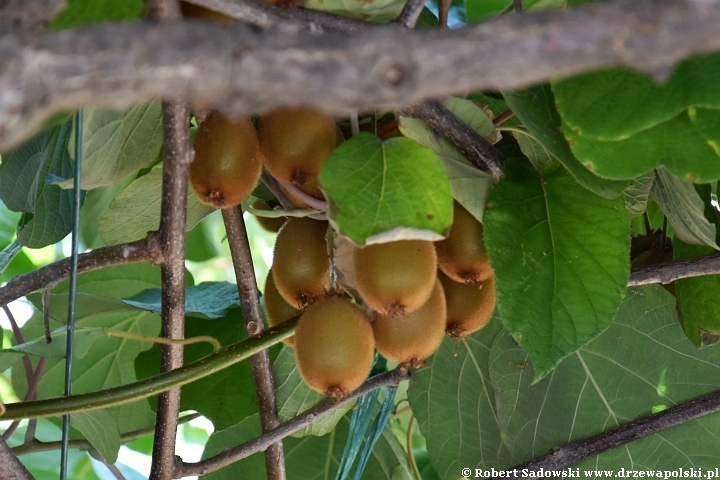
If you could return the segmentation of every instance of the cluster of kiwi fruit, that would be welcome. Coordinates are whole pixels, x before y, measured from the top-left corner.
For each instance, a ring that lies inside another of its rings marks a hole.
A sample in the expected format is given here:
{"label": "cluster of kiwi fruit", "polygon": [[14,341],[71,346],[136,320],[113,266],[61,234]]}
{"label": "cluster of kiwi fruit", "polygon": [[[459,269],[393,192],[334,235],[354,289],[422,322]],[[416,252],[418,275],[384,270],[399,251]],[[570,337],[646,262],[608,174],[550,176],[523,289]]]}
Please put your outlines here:
{"label": "cluster of kiwi fruit", "polygon": [[[405,366],[418,366],[438,348],[446,332],[457,338],[480,329],[489,321],[495,305],[495,282],[483,244],[482,225],[456,201],[454,205],[454,220],[450,235],[444,241],[404,240],[374,244],[352,250],[352,285],[345,285],[347,292],[335,280],[327,238],[330,227],[327,221],[304,217],[259,218],[266,229],[278,231],[273,263],[265,283],[264,304],[269,325],[276,325],[299,315],[296,334],[285,342],[294,347],[300,373],[310,387],[335,398],[346,395],[361,385],[370,370],[376,350],[388,359]],[[259,180],[263,166],[281,185],[290,186],[308,197],[325,200],[316,180],[325,160],[337,144],[337,128],[333,119],[317,111],[280,109],[261,116],[256,127],[250,119],[232,120],[212,111],[200,124],[194,142],[195,158],[190,171],[191,184],[200,201],[217,208],[231,208],[247,198]],[[306,203],[286,189],[283,193],[297,207],[304,208]],[[252,206],[259,210],[271,209],[269,205],[256,201]]]}

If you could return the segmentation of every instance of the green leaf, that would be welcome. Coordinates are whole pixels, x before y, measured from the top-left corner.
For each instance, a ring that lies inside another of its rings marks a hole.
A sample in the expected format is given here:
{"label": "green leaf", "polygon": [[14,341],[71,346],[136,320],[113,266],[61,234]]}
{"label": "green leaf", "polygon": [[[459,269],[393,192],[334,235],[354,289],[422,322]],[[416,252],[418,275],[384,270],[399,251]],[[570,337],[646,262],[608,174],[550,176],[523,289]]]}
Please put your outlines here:
{"label": "green leaf", "polygon": [[425,367],[420,369],[414,374],[408,390],[408,397],[413,412],[417,418],[420,430],[427,441],[427,450],[433,467],[441,479],[452,480],[461,478],[461,468],[502,468],[508,465],[508,453],[501,440],[495,400],[496,394],[490,380],[488,362],[491,344],[502,328],[499,318],[494,318],[485,328],[460,340],[446,337],[438,350],[428,361]]}
{"label": "green leaf", "polygon": [[655,172],[651,172],[633,179],[623,193],[626,207],[629,217],[634,217],[641,216],[647,211],[647,204],[651,188],[655,180]]}
{"label": "green leaf", "polygon": [[[151,166],[158,161],[162,141],[161,102],[158,100],[150,104],[136,105],[124,110],[86,109],[83,114],[83,137],[81,187],[84,191],[120,183],[132,172]],[[73,178],[54,182],[62,188],[73,188]],[[69,151],[74,151],[74,134],[69,140]]]}
{"label": "green leaf", "polygon": [[[16,234],[17,230],[17,226],[21,216],[21,213],[11,211],[0,200],[0,245],[7,246]],[[0,174],[0,186],[2,183],[2,177]]]}
{"label": "green leaf", "polygon": [[211,225],[203,219],[203,221],[199,222],[194,228],[187,232],[186,239],[186,260],[197,262],[202,262],[212,259],[220,254],[216,240],[211,230]]}
{"label": "green leaf", "polygon": [[72,161],[67,150],[72,121],[68,120],[51,128],[43,130],[5,156],[0,167],[0,197],[9,209],[25,213],[18,228],[18,240],[22,245],[32,248],[40,248],[57,242],[65,237],[72,228],[71,216],[72,192],[63,190],[46,182],[47,176],[71,177],[73,170]]}
{"label": "green leaf", "polygon": [[107,464],[113,464],[116,462],[121,443],[119,430],[113,418],[106,409],[102,409],[89,412],[74,414],[70,416],[71,426],[79,431],[101,455]]}
{"label": "green leaf", "polygon": [[391,21],[398,17],[405,3],[405,0],[377,0],[370,2],[360,2],[353,0],[306,0],[303,4],[304,8],[320,10],[344,16],[377,23],[386,23]]}
{"label": "green leaf", "polygon": [[[343,450],[348,432],[349,422],[347,414],[339,423],[335,431],[321,437],[311,436],[300,438],[286,437],[283,441],[285,454],[286,470],[292,473],[290,478],[305,479],[321,478],[326,479],[334,478]],[[365,470],[361,478],[369,480],[409,480],[413,478],[407,463],[405,451],[389,428],[385,428],[372,453]],[[226,448],[240,444],[257,436],[261,433],[258,414],[254,414],[235,426],[212,434],[203,453],[203,459],[219,453]],[[263,456],[261,452],[200,478],[204,480],[234,480],[241,478],[260,480],[267,478]]]}
{"label": "green leaf", "polygon": [[651,196],[655,200],[667,217],[674,230],[676,237],[687,243],[708,246],[720,251],[716,243],[717,228],[704,217],[705,204],[696,191],[694,185],[689,182],[681,180],[660,167],[656,172],[656,178],[650,191]]}
{"label": "green leaf", "polygon": [[[48,344],[44,337],[36,338],[15,346],[8,350],[2,350],[3,354],[12,352],[25,353],[42,357],[64,359],[66,355],[67,328],[64,326],[51,331],[52,342]],[[95,328],[90,329],[81,327],[76,327],[74,339],[73,359],[83,359],[88,353],[92,344],[103,334]]]}
{"label": "green leaf", "polygon": [[720,178],[720,158],[696,125],[691,122],[686,110],[667,121],[622,140],[597,140],[580,134],[564,124],[563,131],[571,146],[573,153],[589,168],[598,174],[609,178],[624,179],[633,178],[659,167],[664,167],[671,173],[681,178],[701,182],[706,182]]}
{"label": "green leaf", "polygon": [[[117,195],[100,219],[99,228],[100,234],[107,245],[113,245],[143,239],[149,231],[155,230],[159,227],[160,219],[161,188],[162,180],[162,168],[156,168],[146,175],[136,179]],[[187,229],[191,229],[203,218],[214,210],[200,203],[189,187],[188,194]]]}
{"label": "green leaf", "polygon": [[[186,314],[201,318],[216,319],[226,317],[230,308],[240,305],[238,286],[227,282],[205,282],[186,288],[185,295],[185,310]],[[161,313],[161,289],[149,289],[123,301],[127,304],[145,310]]]}
{"label": "green leaf", "polygon": [[343,233],[362,246],[373,237],[394,229],[427,230],[425,237],[439,239],[452,222],[452,199],[447,176],[433,151],[409,139],[400,137],[384,140],[367,133],[360,133],[334,150],[327,159],[319,175],[320,184],[330,200],[329,215]]}
{"label": "green leaf", "polygon": [[[323,401],[327,397],[311,389],[305,384],[300,375],[297,366],[293,348],[284,346],[273,364],[273,371],[275,379],[277,400],[278,417],[281,423],[290,420],[299,414]],[[308,426],[293,434],[294,437],[303,437],[309,435],[322,436],[333,430],[340,419],[352,408],[354,403],[350,403],[313,422]]]}
{"label": "green leaf", "polygon": [[[147,263],[138,263],[113,266],[80,274],[77,279],[77,291],[83,293],[102,296],[106,296],[123,299],[137,294],[147,289],[156,288],[161,285],[160,266]],[[53,289],[53,294],[69,293],[69,280],[64,280]],[[186,283],[193,280],[186,275]]]}
{"label": "green leaf", "polygon": [[142,0],[69,0],[68,5],[65,9],[61,11],[48,27],[50,29],[59,29],[68,28],[81,25],[100,22],[104,20],[114,21],[136,19],[140,18],[142,13],[144,4]]}
{"label": "green leaf", "polygon": [[[412,118],[402,116],[398,118],[399,127],[403,135],[433,150],[442,164],[449,180],[453,197],[467,209],[478,221],[482,221],[487,199],[494,185],[493,179],[470,163],[463,153],[448,140],[438,135],[422,121]],[[494,125],[485,112],[472,101],[458,98],[452,97],[445,102],[445,106],[482,136],[491,135],[494,131]]]}
{"label": "green leaf", "polygon": [[13,241],[6,247],[0,252],[0,274],[3,273],[8,266],[15,257],[22,250],[22,246],[18,241]]}
{"label": "green leaf", "polygon": [[[83,393],[134,382],[137,378],[134,369],[134,361],[140,352],[151,347],[151,343],[101,335],[91,342],[87,353],[81,358],[75,359],[73,367],[73,393]],[[76,298],[75,319],[78,328],[88,327],[105,328],[152,336],[158,336],[160,329],[159,315],[132,308],[114,298],[83,294],[78,294]],[[108,411],[118,424],[121,433],[144,428],[155,423],[155,419],[146,400],[108,409]],[[46,398],[63,395],[65,358],[48,358],[38,389],[38,398]],[[52,295],[49,308],[51,328],[55,329],[65,324],[68,308],[68,294]],[[35,315],[21,330],[28,341],[43,337],[42,315]],[[21,399],[27,388],[26,379],[22,369],[13,369],[12,374],[13,385]],[[35,293],[27,297],[39,309],[42,304],[42,295]]]}
{"label": "green leaf", "polygon": [[[236,424],[257,411],[256,393],[251,371],[250,362],[240,362],[226,369],[182,387],[181,404],[181,411],[194,410],[211,420],[216,430],[222,430]],[[233,308],[225,318],[210,320],[202,318],[186,317],[185,337],[189,338],[201,335],[208,335],[218,340],[223,346],[238,342],[246,338],[241,309]],[[139,378],[145,378],[159,373],[160,357],[160,348],[157,344],[151,349],[139,355],[135,363],[135,369]],[[206,356],[212,352],[212,346],[206,343],[198,343],[184,346],[184,360],[186,364]]]}
{"label": "green leaf", "polygon": [[[714,391],[720,381],[720,349],[697,350],[682,337],[675,310],[675,299],[656,284],[648,287],[630,288],[615,320],[606,332],[562,362],[552,374],[533,386],[533,365],[522,368],[528,361],[527,353],[514,344],[509,334],[501,333],[492,346],[489,371],[496,387],[499,417],[505,444],[512,453],[512,463],[519,463],[547,453],[553,446],[563,446]],[[709,415],[627,444],[575,465],[579,470],[635,470],[639,469],[666,470],[691,467],[716,468],[720,440],[715,433],[720,427],[720,416]]]}
{"label": "green leaf", "polygon": [[577,134],[597,140],[622,140],[675,118],[688,107],[697,106],[720,108],[720,88],[717,81],[720,77],[720,54],[713,54],[692,58],[680,64],[665,85],[659,85],[647,76],[637,72],[621,69],[613,69],[595,72],[553,82],[552,87],[563,122]]}
{"label": "green leaf", "polygon": [[490,200],[494,207],[485,213],[484,241],[497,281],[497,306],[503,322],[515,339],[531,356],[535,365],[536,381],[544,377],[564,358],[597,336],[608,327],[616,313],[625,292],[630,266],[630,244],[629,223],[622,197],[610,200],[595,195],[578,184],[566,170],[558,167],[539,174],[526,161],[508,160],[506,164],[506,176],[495,189]]}
{"label": "green leaf", "polygon": [[705,138],[711,149],[717,153],[720,151],[720,110],[716,109],[710,109],[693,107],[688,109],[688,115],[692,123]]}
{"label": "green leaf", "polygon": [[606,198],[614,198],[620,195],[627,186],[629,182],[613,181],[598,177],[582,165],[570,149],[564,137],[558,129],[561,124],[560,117],[555,109],[553,94],[548,86],[540,86],[521,91],[505,92],[503,94],[508,105],[523,123],[531,134],[570,172],[579,184],[591,191]]}
{"label": "green leaf", "polygon": [[111,186],[95,188],[87,193],[80,217],[80,237],[82,244],[91,249],[97,248],[105,246],[99,231],[99,223],[102,216],[105,212],[114,198],[137,177],[137,172],[134,172],[129,175],[121,182]]}
{"label": "green leaf", "polygon": [[[702,347],[704,331],[713,336],[720,335],[720,275],[703,275],[695,277],[676,280],[674,283],[678,301],[678,309],[681,316],[683,328],[687,336],[696,347]],[[688,244],[677,238],[673,242],[673,260],[682,260],[707,255],[716,252],[711,247]]]}

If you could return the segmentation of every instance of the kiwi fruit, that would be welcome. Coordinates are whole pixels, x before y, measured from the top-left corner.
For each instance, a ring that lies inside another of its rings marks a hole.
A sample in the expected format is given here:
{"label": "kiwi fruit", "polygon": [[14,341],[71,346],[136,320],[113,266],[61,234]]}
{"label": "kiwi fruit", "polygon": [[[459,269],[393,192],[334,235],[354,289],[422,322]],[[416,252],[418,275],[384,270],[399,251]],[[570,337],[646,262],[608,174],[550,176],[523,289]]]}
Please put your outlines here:
{"label": "kiwi fruit", "polygon": [[496,301],[495,278],[491,277],[478,284],[467,284],[456,282],[439,272],[438,277],[444,288],[447,310],[447,322],[446,333],[454,337],[460,337],[479,330],[485,326],[491,319],[495,306]]}
{"label": "kiwi fruit", "polygon": [[430,298],[418,309],[405,315],[393,318],[380,315],[376,316],[372,324],[377,351],[388,359],[403,364],[416,367],[421,366],[426,358],[433,354],[437,349],[442,341],[446,328],[446,304],[444,292],[439,280],[436,280]]}
{"label": "kiwi fruit", "polygon": [[[255,216],[260,226],[267,231],[271,233],[277,233],[287,220],[287,217],[271,217]],[[251,207],[257,210],[269,211],[273,210],[268,204],[261,200],[257,199],[251,204]]]}
{"label": "kiwi fruit", "polygon": [[327,250],[326,232],[329,224],[325,221],[320,221],[307,218],[292,218],[287,221],[278,234],[275,245],[272,272],[275,284],[282,297],[292,306],[298,309],[303,309],[317,297],[326,294],[330,289],[329,270],[330,266]]}
{"label": "kiwi fruit", "polygon": [[436,243],[439,268],[449,277],[457,282],[477,284],[494,275],[483,243],[483,226],[461,205],[455,200],[454,205],[454,218],[449,237]]}
{"label": "kiwi fruit", "polygon": [[[281,108],[262,116],[259,121],[258,134],[261,152],[267,170],[274,177],[282,181],[301,187],[315,182],[325,160],[336,145],[336,127],[333,119],[316,110]],[[315,196],[316,191],[304,190]]]}
{"label": "kiwi fruit", "polygon": [[294,339],[295,352],[298,368],[303,379],[311,388],[334,398],[341,398],[358,388],[367,377],[374,359],[374,344],[372,327],[360,308],[347,300],[337,296],[330,296],[318,300],[306,308],[299,319]]}
{"label": "kiwi fruit", "polygon": [[436,280],[437,260],[434,247],[431,242],[419,240],[402,240],[391,242],[371,245],[356,249],[353,253],[354,272],[357,289],[365,303],[381,315],[393,317],[407,314],[421,307],[430,297]]}
{"label": "kiwi fruit", "polygon": [[[302,312],[287,303],[282,297],[278,291],[273,278],[272,271],[269,271],[266,279],[263,300],[266,315],[270,327],[276,326],[283,322],[301,314]],[[282,341],[287,345],[292,346],[294,336]]]}
{"label": "kiwi fruit", "polygon": [[258,153],[258,142],[256,132],[249,118],[234,120],[228,118],[217,112],[212,112],[201,123],[194,140],[195,157],[190,167],[190,181],[194,191],[200,201],[209,206],[222,209],[236,206],[250,194],[259,180],[262,168],[262,162]]}

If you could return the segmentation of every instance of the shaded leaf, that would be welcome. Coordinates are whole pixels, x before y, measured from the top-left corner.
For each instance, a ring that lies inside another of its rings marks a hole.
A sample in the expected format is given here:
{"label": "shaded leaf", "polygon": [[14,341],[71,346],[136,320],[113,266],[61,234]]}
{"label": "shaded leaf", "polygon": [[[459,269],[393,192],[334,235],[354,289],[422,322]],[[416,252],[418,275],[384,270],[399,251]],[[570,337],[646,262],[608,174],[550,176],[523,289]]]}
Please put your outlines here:
{"label": "shaded leaf", "polygon": [[488,365],[491,345],[502,328],[499,318],[494,318],[485,328],[460,340],[446,337],[437,352],[428,360],[427,364],[413,375],[408,392],[408,397],[413,412],[417,418],[420,430],[427,441],[427,450],[433,467],[441,479],[454,480],[461,477],[461,468],[502,468],[508,465],[508,453],[501,440],[495,401],[495,392],[490,380]]}
{"label": "shaded leaf", "polygon": [[[554,446],[562,446],[714,391],[720,380],[720,349],[697,350],[682,336],[675,311],[675,299],[658,285],[630,288],[615,320],[607,331],[563,361],[553,373],[533,386],[533,365],[527,365],[528,355],[515,344],[507,333],[501,333],[493,344],[490,362],[491,377],[498,393],[497,400],[503,438],[515,464],[545,454]],[[632,442],[576,464],[580,470],[667,470],[693,467],[716,468],[720,440],[715,433],[720,427],[720,416],[710,415]]]}
{"label": "shaded leaf", "polygon": [[624,295],[630,268],[630,241],[629,224],[622,197],[610,200],[595,195],[578,184],[567,171],[558,166],[538,174],[528,162],[510,159],[506,163],[506,177],[496,187],[490,199],[493,207],[485,213],[484,241],[497,281],[497,307],[504,325],[533,359],[537,380],[543,378],[565,357],[600,334],[612,321]]}
{"label": "shaded leaf", "polygon": [[[117,195],[100,219],[99,228],[100,234],[107,245],[112,245],[143,239],[149,231],[155,230],[159,227],[162,177],[162,169],[156,168],[146,175],[136,179]],[[191,229],[203,218],[214,210],[200,203],[189,187],[188,192],[187,230]]]}
{"label": "shaded leaf", "polygon": [[634,217],[641,216],[647,211],[647,204],[651,188],[655,179],[655,172],[651,172],[635,178],[630,183],[623,193],[627,212],[629,217]]}
{"label": "shaded leaf", "polygon": [[704,215],[705,205],[691,182],[683,181],[661,168],[656,171],[656,178],[651,188],[650,193],[667,217],[669,222],[673,227],[676,237],[687,243],[708,246],[720,250],[716,243],[716,227],[707,220]]}
{"label": "shaded leaf", "polygon": [[[240,305],[238,286],[227,282],[203,282],[198,285],[187,287],[185,293],[185,313],[197,317],[215,319],[226,317],[230,308]],[[156,288],[144,291],[130,298],[123,300],[127,304],[141,309],[161,313],[161,290]]]}
{"label": "shaded leaf", "polygon": [[319,181],[330,202],[329,215],[341,232],[360,245],[370,242],[389,231],[400,232],[401,238],[440,239],[452,222],[452,199],[447,176],[432,150],[413,141],[402,137],[381,140],[372,134],[360,133],[334,150],[327,159],[319,175]]}
{"label": "shaded leaf", "polygon": [[521,91],[505,92],[503,94],[508,105],[523,123],[531,134],[569,171],[579,184],[591,191],[606,198],[614,198],[620,195],[627,186],[629,182],[611,181],[597,176],[583,166],[570,149],[566,140],[558,129],[562,123],[555,108],[553,94],[548,86],[540,86]]}
{"label": "shaded leaf", "polygon": [[74,414],[70,416],[71,426],[76,429],[89,441],[92,446],[102,456],[106,463],[113,464],[116,462],[121,443],[120,434],[113,418],[106,409],[101,409],[92,411]]}

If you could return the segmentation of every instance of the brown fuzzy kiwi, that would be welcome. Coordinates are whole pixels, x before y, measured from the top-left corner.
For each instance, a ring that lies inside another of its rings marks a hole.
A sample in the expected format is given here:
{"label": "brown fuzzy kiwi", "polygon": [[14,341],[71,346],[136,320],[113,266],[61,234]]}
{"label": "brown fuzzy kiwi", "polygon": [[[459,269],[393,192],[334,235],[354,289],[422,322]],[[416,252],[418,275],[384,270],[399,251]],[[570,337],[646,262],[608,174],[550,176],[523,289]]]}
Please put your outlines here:
{"label": "brown fuzzy kiwi", "polygon": [[373,309],[382,315],[393,317],[407,314],[421,307],[430,297],[436,280],[437,260],[434,247],[431,242],[419,240],[403,240],[399,241],[371,245],[355,250],[353,254],[354,269],[356,286],[363,300]]}
{"label": "brown fuzzy kiwi", "polygon": [[425,359],[436,351],[443,339],[446,328],[446,305],[444,292],[440,282],[436,280],[431,296],[420,308],[406,315],[392,318],[381,315],[376,316],[372,324],[377,351],[388,359],[399,363],[417,367],[422,365]]}
{"label": "brown fuzzy kiwi", "polygon": [[[273,233],[277,233],[287,220],[287,217],[271,217],[255,216],[260,226],[267,231]],[[261,200],[257,199],[252,203],[251,207],[257,210],[272,211],[272,208],[268,204]]]}
{"label": "brown fuzzy kiwi", "polygon": [[272,269],[275,284],[282,297],[292,306],[299,309],[303,309],[317,297],[325,294],[330,290],[329,267],[326,236],[328,223],[324,221],[313,220],[308,218],[291,218],[285,224],[277,236],[274,253],[274,263]]}
{"label": "brown fuzzy kiwi", "polygon": [[453,337],[460,337],[479,330],[485,326],[491,319],[495,306],[496,301],[495,278],[491,277],[483,281],[480,285],[455,282],[446,276],[442,272],[438,272],[438,277],[444,288],[447,308],[447,325],[446,332]]}
{"label": "brown fuzzy kiwi", "polygon": [[298,322],[294,340],[296,358],[300,374],[306,383],[313,389],[335,398],[343,397],[359,387],[367,377],[374,359],[374,344],[372,327],[360,308],[347,300],[336,296],[330,296],[318,300],[306,308]]}
{"label": "brown fuzzy kiwi", "polygon": [[[286,302],[279,293],[273,279],[272,271],[269,271],[266,279],[264,292],[263,301],[268,322],[270,327],[276,326],[283,322],[301,314],[303,312],[295,308]],[[294,336],[282,341],[287,345],[292,346]]]}
{"label": "brown fuzzy kiwi", "polygon": [[258,151],[258,144],[256,132],[250,119],[232,120],[217,112],[211,112],[200,125],[194,140],[195,157],[190,167],[190,181],[196,195],[201,202],[213,207],[222,209],[232,207],[238,204],[250,194],[260,178],[262,164]]}
{"label": "brown fuzzy kiwi", "polygon": [[436,245],[439,267],[447,276],[457,282],[477,284],[494,275],[483,243],[483,225],[455,200],[454,205],[454,218],[449,237],[442,241],[437,242]]}
{"label": "brown fuzzy kiwi", "polygon": [[[325,160],[336,145],[336,127],[333,119],[316,110],[283,108],[270,112],[260,118],[258,133],[261,153],[267,170],[274,177],[280,180],[300,187],[315,182]],[[305,190],[312,195],[316,192]]]}

